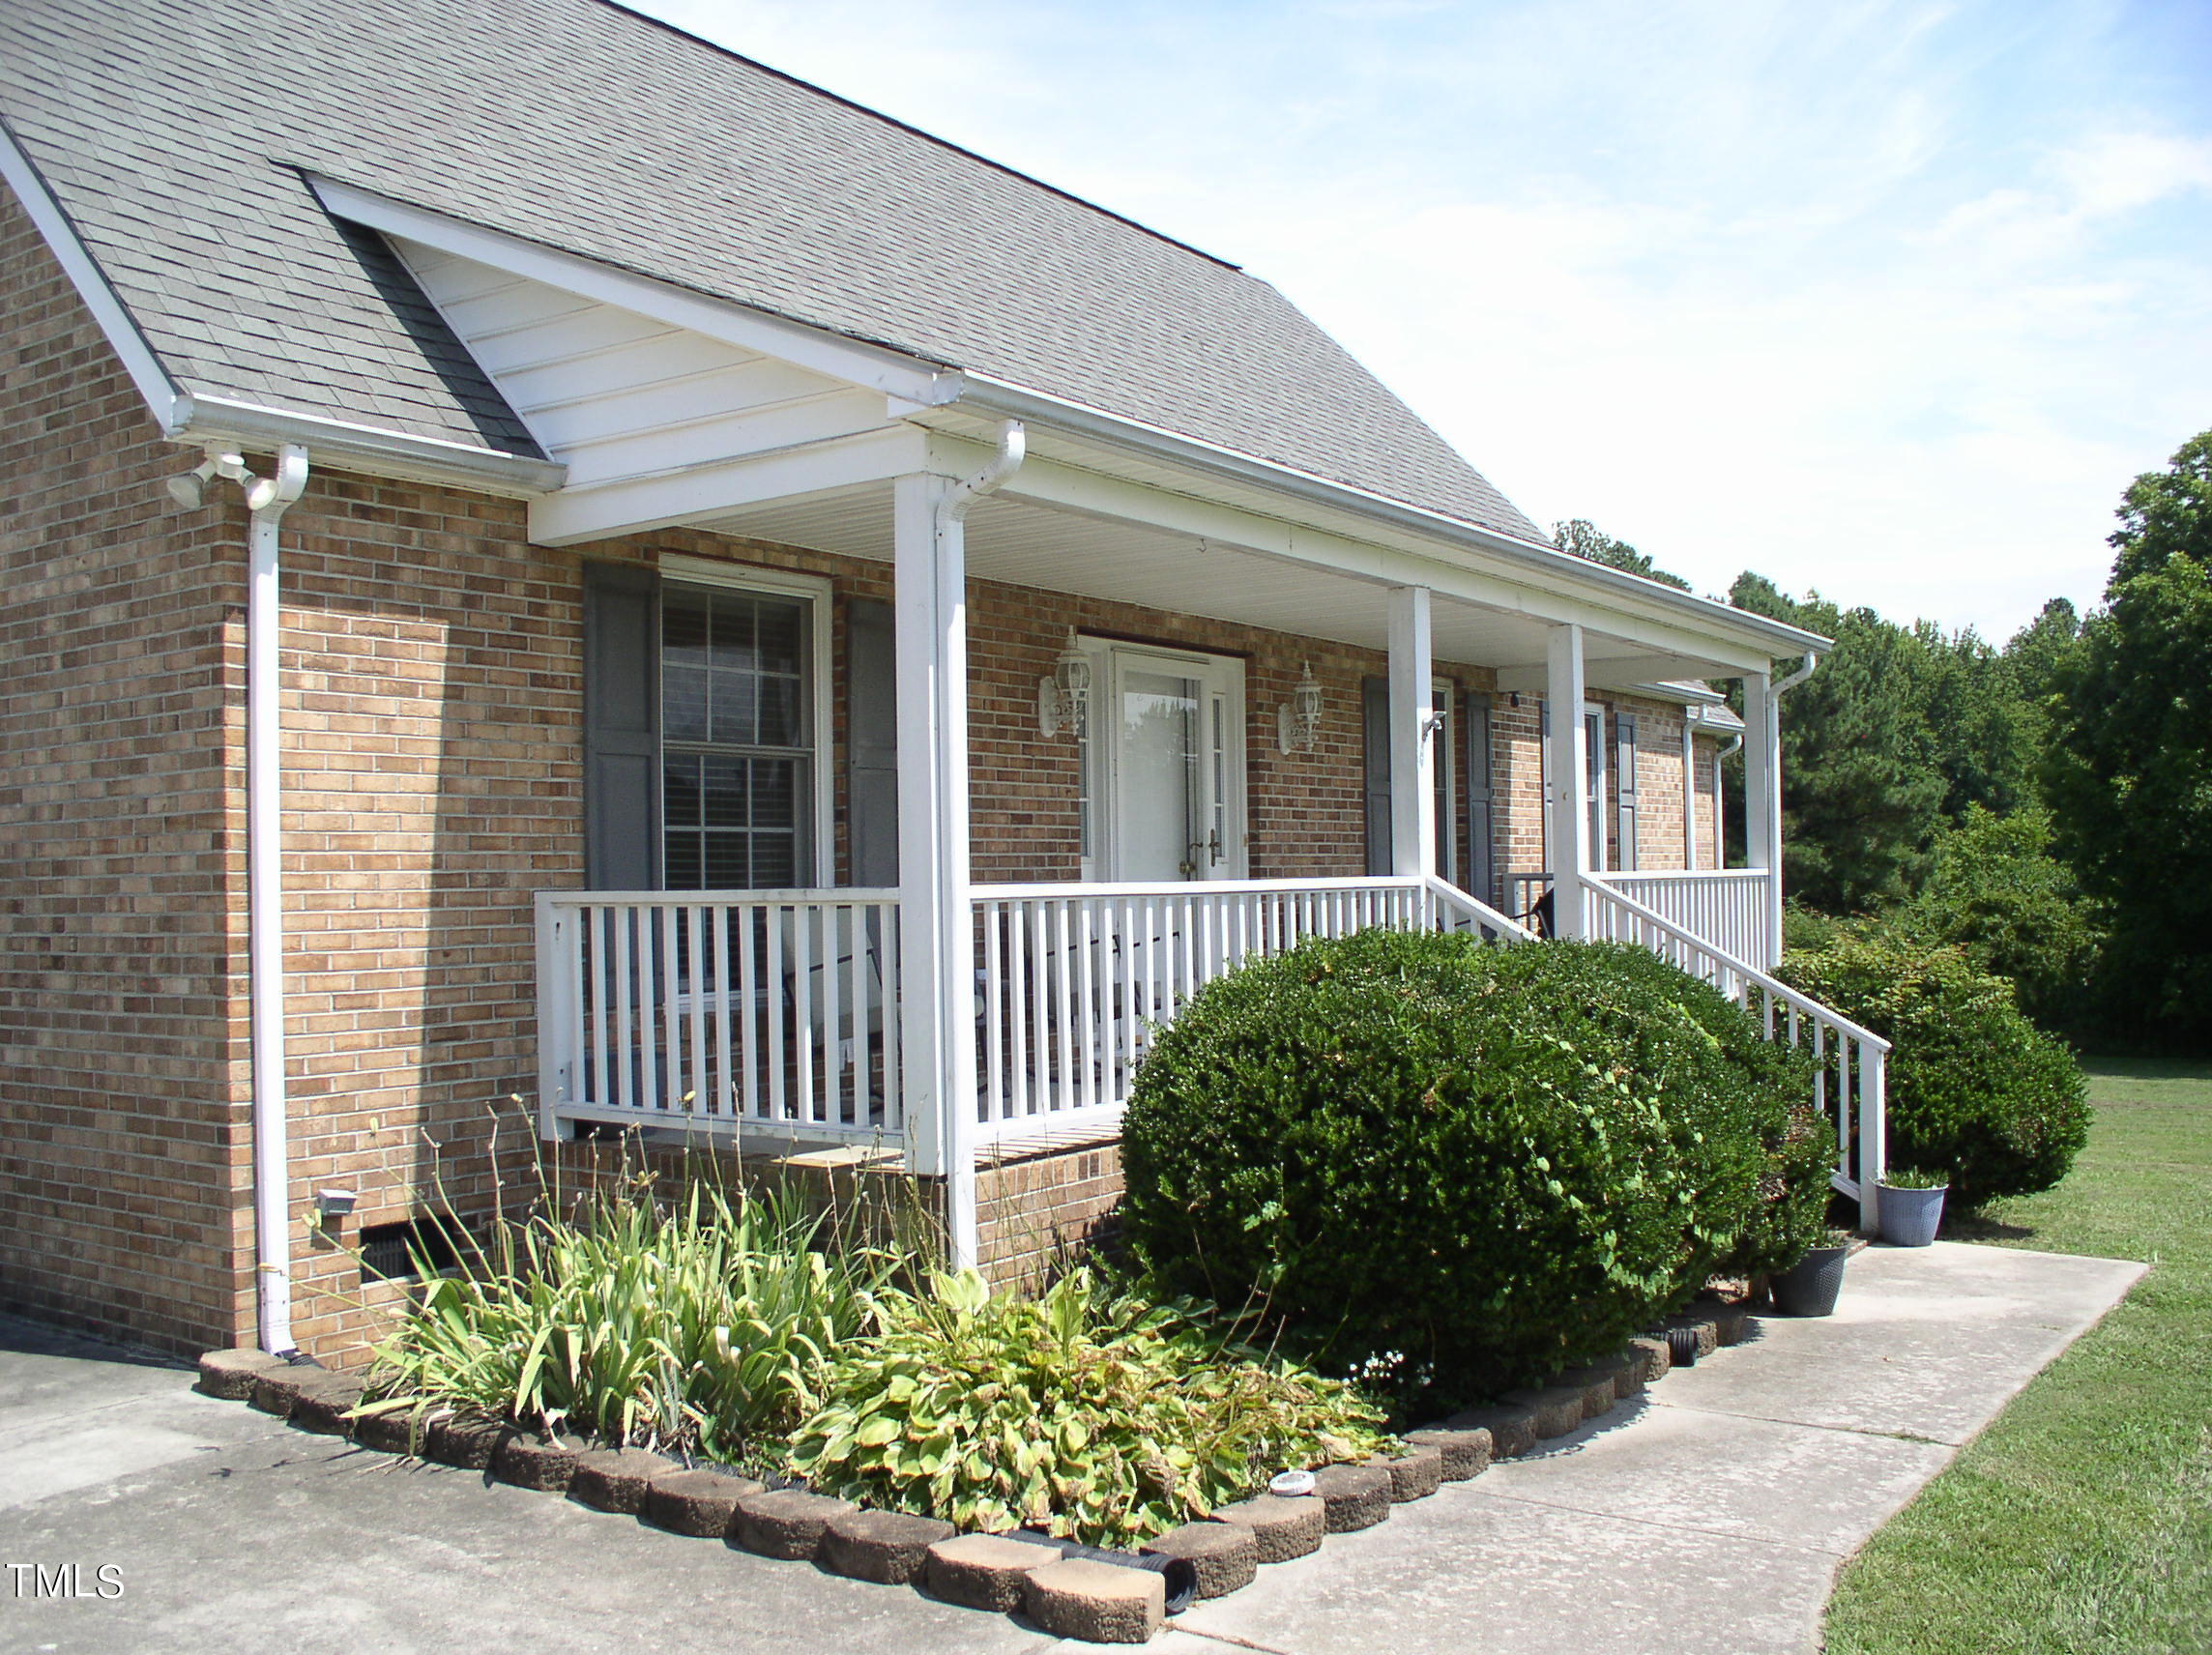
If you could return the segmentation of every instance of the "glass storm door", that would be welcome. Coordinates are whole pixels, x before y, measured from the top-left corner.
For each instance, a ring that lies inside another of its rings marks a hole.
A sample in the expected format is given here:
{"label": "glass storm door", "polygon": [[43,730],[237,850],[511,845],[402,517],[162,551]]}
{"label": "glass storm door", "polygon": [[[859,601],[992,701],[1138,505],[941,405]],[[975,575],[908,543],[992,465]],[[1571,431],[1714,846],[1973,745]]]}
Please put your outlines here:
{"label": "glass storm door", "polygon": [[1607,780],[1603,709],[1586,703],[1583,710],[1585,757],[1586,854],[1589,870],[1605,872],[1610,866],[1607,828]]}
{"label": "glass storm door", "polygon": [[1110,695],[1106,711],[1107,878],[1120,882],[1146,883],[1239,877],[1245,861],[1238,781],[1241,771],[1241,663],[1208,657],[1187,657],[1114,648],[1108,652]]}

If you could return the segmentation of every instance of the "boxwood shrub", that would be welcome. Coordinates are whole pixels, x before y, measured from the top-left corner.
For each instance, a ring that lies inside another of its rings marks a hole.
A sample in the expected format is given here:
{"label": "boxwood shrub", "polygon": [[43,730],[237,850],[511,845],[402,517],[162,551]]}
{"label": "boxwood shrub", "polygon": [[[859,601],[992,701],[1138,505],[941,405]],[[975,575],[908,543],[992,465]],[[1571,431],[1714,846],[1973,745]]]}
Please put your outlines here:
{"label": "boxwood shrub", "polygon": [[1894,1042],[1887,1071],[1887,1154],[1891,1163],[1952,1173],[1949,1201],[1956,1209],[1973,1208],[1992,1199],[2048,1189],[2062,1179],[2086,1139],[2089,1117],[2084,1079],[2066,1045],[2039,1030],[2019,1010],[2008,981],[1976,969],[1962,948],[1920,944],[1893,935],[1844,932],[1822,948],[1787,957],[1779,973],[1794,986]]}
{"label": "boxwood shrub", "polygon": [[1207,986],[1161,1033],[1138,1073],[1123,1124],[1124,1231],[1138,1261],[1168,1289],[1261,1316],[1306,1359],[1432,1403],[1491,1394],[1609,1351],[1721,1266],[1759,1268],[1792,1262],[1822,1222],[1825,1177],[1806,1060],[1769,1043],[1728,1000],[1637,947],[1561,943],[1488,949],[1464,937],[1374,930],[1256,962]]}

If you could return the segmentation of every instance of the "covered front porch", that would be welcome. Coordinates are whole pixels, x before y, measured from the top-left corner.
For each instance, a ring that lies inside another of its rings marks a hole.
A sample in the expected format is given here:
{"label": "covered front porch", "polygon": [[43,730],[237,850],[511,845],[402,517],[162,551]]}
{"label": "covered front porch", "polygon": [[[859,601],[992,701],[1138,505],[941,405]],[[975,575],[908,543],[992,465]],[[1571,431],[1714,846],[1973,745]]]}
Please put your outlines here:
{"label": "covered front porch", "polygon": [[[1615,604],[1571,590],[1550,566],[1422,559],[1372,524],[1294,527],[1255,507],[1234,507],[1111,473],[1080,442],[938,414],[908,434],[918,470],[852,478],[853,450],[831,443],[764,498],[688,513],[690,526],[755,545],[807,547],[889,573],[888,626],[872,640],[845,622],[846,681],[884,672],[895,693],[872,714],[858,693],[814,699],[845,758],[848,786],[816,788],[813,865],[846,881],[781,888],[568,889],[538,895],[540,1112],[548,1137],[606,1126],[731,1140],[769,1153],[833,1145],[885,1151],[945,1186],[954,1254],[976,1256],[976,1167],[1015,1154],[1110,1140],[1150,1035],[1204,984],[1248,958],[1373,925],[1462,931],[1500,944],[1547,935],[1625,939],[1659,949],[1825,1055],[1821,1100],[1837,1118],[1840,1186],[1857,1193],[1879,1100],[1879,1045],[1770,978],[1781,941],[1772,640],[1683,624],[1629,576]],[[1743,681],[1750,868],[1719,868],[1717,747],[1700,746],[1714,678]],[[1637,724],[1591,700],[1658,696],[1680,704],[1678,799],[1669,814],[1642,788]],[[1287,671],[1208,628],[1256,628],[1315,655],[1337,647],[1378,657],[1381,673]],[[975,599],[981,587],[1084,600],[1110,624],[1031,620],[1026,637]],[[1050,772],[1070,809],[1024,811],[1025,786]],[[1491,754],[1517,718],[1529,735],[1522,772]],[[1701,818],[1699,775],[1716,780]]]}

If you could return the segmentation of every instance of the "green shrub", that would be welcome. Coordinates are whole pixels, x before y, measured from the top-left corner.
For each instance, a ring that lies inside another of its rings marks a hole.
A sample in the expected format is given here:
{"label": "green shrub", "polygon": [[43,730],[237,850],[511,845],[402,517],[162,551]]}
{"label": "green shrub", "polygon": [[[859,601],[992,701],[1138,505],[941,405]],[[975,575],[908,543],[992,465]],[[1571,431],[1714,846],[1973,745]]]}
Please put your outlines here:
{"label": "green shrub", "polygon": [[1608,1351],[1728,1261],[1794,1259],[1825,1198],[1808,1182],[1810,1064],[1762,1039],[1738,1007],[1640,948],[1567,943],[1486,949],[1465,938],[1375,930],[1254,963],[1207,986],[1160,1034],[1139,1072],[1123,1120],[1124,1231],[1137,1257],[1171,1292],[1261,1310],[1307,1359],[1436,1402],[1495,1392]]}
{"label": "green shrub", "polygon": [[422,1301],[379,1349],[369,1394],[411,1407],[441,1404],[546,1430],[578,1428],[612,1443],[642,1442],[733,1460],[759,1438],[780,1437],[820,1401],[818,1375],[833,1351],[868,1326],[897,1262],[889,1252],[836,1236],[831,1215],[789,1196],[751,1199],[694,1181],[679,1205],[656,1203],[644,1183],[588,1197],[570,1213],[499,1222],[485,1240],[463,1242],[460,1268],[442,1277],[425,1267]]}
{"label": "green shrub", "polygon": [[1362,1459],[1385,1444],[1381,1410],[1345,1385],[1237,1348],[1182,1311],[1106,1291],[1087,1270],[1075,1270],[1034,1301],[992,1291],[975,1274],[936,1277],[931,1293],[886,1297],[883,1331],[841,1351],[826,1373],[827,1402],[792,1437],[792,1466],[819,1491],[991,1531],[1033,1523],[1091,1544],[1126,1545],[1209,1514],[1216,1505],[1250,1494],[1275,1469]]}
{"label": "green shrub", "polygon": [[2104,933],[2096,909],[2081,894],[2071,871],[2052,855],[2052,829],[2049,812],[2034,807],[2001,817],[1974,804],[1960,824],[1936,838],[1929,877],[1917,896],[1895,915],[1895,926],[1924,945],[1959,945],[1977,968],[2012,981],[2020,1009],[2048,1031],[2082,1028]]}
{"label": "green shrub", "polygon": [[1952,1171],[1951,1202],[1968,1209],[1996,1197],[2043,1191],[2061,1180],[2086,1138],[2089,1117],[2084,1079],[2067,1048],[2022,1016],[2007,981],[1977,970],[1962,950],[1873,935],[1842,937],[1827,949],[1788,957],[1778,973],[1797,988],[1894,1042],[1887,1074],[1887,1155],[1901,1165]]}

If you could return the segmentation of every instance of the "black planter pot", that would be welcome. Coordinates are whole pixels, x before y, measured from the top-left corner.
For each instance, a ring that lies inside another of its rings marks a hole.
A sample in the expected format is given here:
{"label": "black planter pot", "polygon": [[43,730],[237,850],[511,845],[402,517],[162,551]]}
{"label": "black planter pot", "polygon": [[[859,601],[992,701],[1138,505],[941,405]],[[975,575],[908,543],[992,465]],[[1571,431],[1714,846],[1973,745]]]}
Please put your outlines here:
{"label": "black planter pot", "polygon": [[1814,1247],[1797,1264],[1772,1278],[1772,1289],[1775,1305],[1783,1314],[1803,1317],[1824,1317],[1833,1314],[1843,1283],[1846,1263],[1851,1249],[1847,1245]]}

